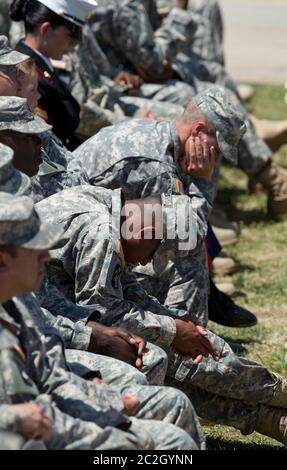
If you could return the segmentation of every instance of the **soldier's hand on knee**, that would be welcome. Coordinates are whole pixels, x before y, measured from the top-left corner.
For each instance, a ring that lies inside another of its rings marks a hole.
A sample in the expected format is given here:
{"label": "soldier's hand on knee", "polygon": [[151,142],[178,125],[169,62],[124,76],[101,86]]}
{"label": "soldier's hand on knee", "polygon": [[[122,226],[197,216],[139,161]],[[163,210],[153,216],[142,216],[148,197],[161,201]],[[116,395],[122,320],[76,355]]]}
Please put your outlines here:
{"label": "soldier's hand on knee", "polygon": [[210,354],[214,359],[214,360],[218,361],[220,356],[218,351],[214,347],[207,337],[208,333],[203,327],[191,321],[187,320],[180,320],[175,320],[176,324],[176,335],[172,343],[172,347],[173,351],[185,358],[191,357],[196,363],[199,363],[203,357],[208,357]]}
{"label": "soldier's hand on knee", "polygon": [[136,367],[139,359],[138,353],[138,349],[136,346],[117,336],[112,336],[104,335],[100,333],[92,333],[88,347],[88,351],[95,354],[99,354],[115,358]]}
{"label": "soldier's hand on knee", "polygon": [[13,405],[15,410],[19,416],[20,420],[19,432],[26,437],[30,439],[37,439],[47,441],[51,435],[52,427],[52,422],[51,420],[36,403],[31,402],[21,404]]}
{"label": "soldier's hand on knee", "polygon": [[163,59],[162,64],[162,71],[155,71],[149,68],[143,66],[137,67],[137,71],[141,78],[147,83],[156,83],[168,80],[172,78],[174,73],[174,72],[170,63],[167,59]]}
{"label": "soldier's hand on knee", "polygon": [[[91,321],[86,324],[92,328],[93,332],[88,350],[95,353],[99,353],[114,357],[124,361],[138,368],[142,367],[142,355],[148,351],[146,347],[146,340],[123,328],[117,327],[107,327]],[[109,343],[110,353],[108,354],[100,351],[106,350]],[[121,346],[119,351],[116,351],[117,346]],[[110,337],[110,340],[104,338],[105,336]],[[115,341],[113,339],[120,339],[121,341]],[[123,341],[127,343],[125,346]]]}
{"label": "soldier's hand on knee", "polygon": [[139,399],[136,396],[129,393],[127,393],[122,396],[123,405],[124,405],[123,413],[127,415],[128,416],[133,416],[135,413],[136,409],[140,403]]}
{"label": "soldier's hand on knee", "polygon": [[122,71],[118,73],[118,74],[114,79],[115,83],[122,86],[127,86],[129,90],[134,90],[139,89],[143,82],[142,78],[138,75],[135,75],[125,71]]}

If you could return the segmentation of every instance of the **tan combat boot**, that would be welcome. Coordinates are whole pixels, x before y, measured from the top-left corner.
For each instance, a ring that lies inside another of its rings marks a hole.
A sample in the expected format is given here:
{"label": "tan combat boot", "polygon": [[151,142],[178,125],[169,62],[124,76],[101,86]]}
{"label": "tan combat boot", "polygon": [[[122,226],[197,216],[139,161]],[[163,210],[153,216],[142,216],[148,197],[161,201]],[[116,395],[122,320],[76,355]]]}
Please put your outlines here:
{"label": "tan combat boot", "polygon": [[274,389],[274,394],[272,398],[267,404],[269,406],[287,409],[287,378],[283,377],[278,374],[274,374],[277,380],[274,386],[273,391]]}
{"label": "tan combat boot", "polygon": [[251,98],[254,93],[254,87],[250,86],[252,85],[244,84],[238,84],[237,87],[238,92],[241,98],[244,102],[246,102]]}
{"label": "tan combat boot", "polygon": [[216,236],[222,247],[224,247],[232,245],[238,242],[238,237],[236,231],[232,228],[223,228],[212,225],[212,228]]}
{"label": "tan combat boot", "polygon": [[213,260],[212,265],[212,269],[215,274],[219,275],[230,274],[234,272],[236,268],[236,264],[234,260],[232,258],[220,255]]}
{"label": "tan combat boot", "polygon": [[260,120],[253,116],[250,116],[255,126],[257,133],[266,143],[270,147],[273,152],[276,152],[283,145],[287,144],[287,121],[282,121]]}
{"label": "tan combat boot", "polygon": [[263,405],[260,405],[257,419],[255,427],[255,431],[256,431],[266,436],[273,438],[287,446],[287,414],[286,410],[284,410]]}
{"label": "tan combat boot", "polygon": [[263,192],[263,188],[261,184],[251,176],[251,177],[248,178],[248,193],[252,195],[253,194],[259,194]]}
{"label": "tan combat boot", "polygon": [[219,290],[230,297],[234,296],[236,293],[236,289],[233,283],[231,282],[216,282],[216,286],[218,290]]}
{"label": "tan combat boot", "polygon": [[267,205],[268,211],[273,217],[277,217],[287,212],[287,171],[272,161],[272,162],[267,165],[264,170],[259,173],[256,177],[256,181],[260,182],[267,193],[268,197]]}

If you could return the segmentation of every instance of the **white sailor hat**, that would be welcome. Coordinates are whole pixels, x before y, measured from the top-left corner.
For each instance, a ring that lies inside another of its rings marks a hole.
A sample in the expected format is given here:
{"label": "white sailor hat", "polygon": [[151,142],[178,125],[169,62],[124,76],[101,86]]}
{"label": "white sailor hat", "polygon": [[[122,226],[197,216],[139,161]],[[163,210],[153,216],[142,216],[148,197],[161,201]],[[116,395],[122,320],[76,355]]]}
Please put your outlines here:
{"label": "white sailor hat", "polygon": [[90,16],[94,11],[98,3],[94,0],[37,0],[42,4],[57,14],[61,16],[65,19],[81,27],[88,20]]}

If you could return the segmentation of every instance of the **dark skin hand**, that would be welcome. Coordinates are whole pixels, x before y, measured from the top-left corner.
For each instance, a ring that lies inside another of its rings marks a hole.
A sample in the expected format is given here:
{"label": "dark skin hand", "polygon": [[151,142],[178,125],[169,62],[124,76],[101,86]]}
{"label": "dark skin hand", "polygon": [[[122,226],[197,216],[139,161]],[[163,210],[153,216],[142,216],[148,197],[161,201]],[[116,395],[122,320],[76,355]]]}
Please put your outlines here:
{"label": "dark skin hand", "polygon": [[137,71],[140,76],[143,80],[144,82],[149,83],[155,83],[164,81],[168,80],[172,78],[174,73],[172,68],[171,65],[167,59],[162,60],[163,71],[160,73],[156,73],[143,67],[138,67]]}
{"label": "dark skin hand", "polygon": [[188,7],[188,0],[177,0],[176,3],[176,7],[180,9],[186,10]]}
{"label": "dark skin hand", "polygon": [[176,319],[176,335],[171,345],[173,351],[186,359],[191,358],[193,359],[195,364],[198,364],[202,361],[203,357],[208,357],[210,354],[217,362],[220,357],[219,351],[217,351],[207,337],[208,334],[206,330],[201,326],[192,321]]}
{"label": "dark skin hand", "polygon": [[92,333],[88,350],[90,352],[96,353],[116,358],[133,366],[139,368],[142,366],[142,357],[143,353],[147,352],[145,340],[138,336],[122,328],[114,327],[106,327],[95,322],[91,321],[87,323],[88,327],[92,328]]}
{"label": "dark skin hand", "polygon": [[131,73],[124,71],[122,71],[118,73],[118,74],[114,79],[115,83],[122,86],[127,86],[130,91],[139,89],[143,82],[142,78],[138,75],[130,74]]}

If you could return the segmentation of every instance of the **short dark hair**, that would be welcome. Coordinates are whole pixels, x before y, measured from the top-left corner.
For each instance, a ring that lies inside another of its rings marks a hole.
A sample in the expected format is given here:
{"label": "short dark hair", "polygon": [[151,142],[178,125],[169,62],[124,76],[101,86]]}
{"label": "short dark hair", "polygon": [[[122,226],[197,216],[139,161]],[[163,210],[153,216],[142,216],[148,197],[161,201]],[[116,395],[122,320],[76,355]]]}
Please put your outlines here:
{"label": "short dark hair", "polygon": [[190,124],[195,121],[207,121],[207,120],[200,108],[194,103],[195,102],[190,101],[182,114],[178,119],[178,120],[184,124]]}

